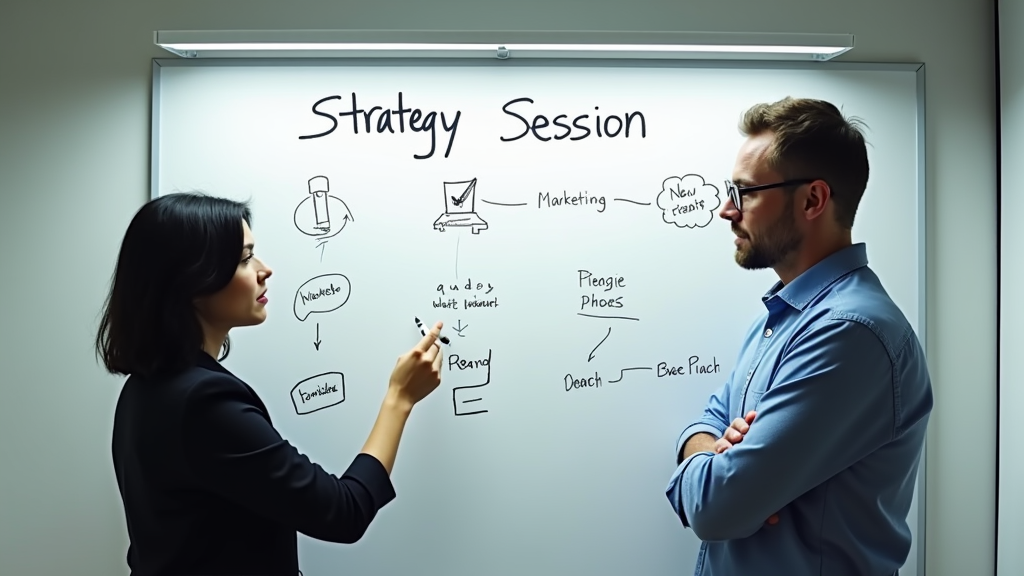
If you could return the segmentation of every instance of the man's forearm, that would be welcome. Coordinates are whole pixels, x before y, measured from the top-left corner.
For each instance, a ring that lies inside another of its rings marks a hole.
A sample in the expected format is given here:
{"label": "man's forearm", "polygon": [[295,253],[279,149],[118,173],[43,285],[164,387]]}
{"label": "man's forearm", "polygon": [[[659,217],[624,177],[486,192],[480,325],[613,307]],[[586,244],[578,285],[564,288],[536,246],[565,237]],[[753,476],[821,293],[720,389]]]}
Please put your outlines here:
{"label": "man's forearm", "polygon": [[714,452],[717,439],[713,435],[703,432],[698,432],[686,440],[681,452],[677,457],[677,465],[694,453],[707,451]]}

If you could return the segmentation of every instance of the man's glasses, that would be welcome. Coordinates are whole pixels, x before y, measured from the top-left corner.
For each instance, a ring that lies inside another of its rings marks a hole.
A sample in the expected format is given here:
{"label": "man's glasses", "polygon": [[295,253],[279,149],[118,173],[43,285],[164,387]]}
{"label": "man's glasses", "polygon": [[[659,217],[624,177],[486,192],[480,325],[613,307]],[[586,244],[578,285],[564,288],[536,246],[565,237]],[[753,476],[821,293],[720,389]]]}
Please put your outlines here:
{"label": "man's glasses", "polygon": [[725,185],[728,196],[735,206],[738,211],[742,211],[742,197],[746,194],[769,189],[781,187],[805,184],[816,181],[818,179],[795,179],[776,183],[746,187],[740,187],[730,180],[725,180]]}

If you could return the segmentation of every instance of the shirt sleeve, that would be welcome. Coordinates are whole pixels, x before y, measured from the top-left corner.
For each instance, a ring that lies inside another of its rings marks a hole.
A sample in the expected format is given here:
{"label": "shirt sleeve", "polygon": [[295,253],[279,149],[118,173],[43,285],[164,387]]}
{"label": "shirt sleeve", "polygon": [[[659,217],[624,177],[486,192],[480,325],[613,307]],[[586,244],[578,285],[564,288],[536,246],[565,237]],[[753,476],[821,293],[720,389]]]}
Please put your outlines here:
{"label": "shirt sleeve", "polygon": [[729,385],[732,375],[720,388],[712,393],[700,419],[684,428],[677,439],[676,446],[677,464],[679,464],[683,447],[688,439],[695,434],[703,432],[710,434],[718,438],[722,436],[729,425],[728,409],[729,403]]}
{"label": "shirt sleeve", "polygon": [[385,468],[377,459],[367,454],[358,454],[340,477],[328,473],[319,465],[312,462],[279,434],[266,418],[248,390],[228,377],[214,377],[198,383],[189,395],[183,415],[185,453],[194,475],[202,485],[239,505],[268,516],[313,538],[332,542],[353,543],[361,538],[380,509],[395,498],[394,488]]}
{"label": "shirt sleeve", "polygon": [[893,438],[895,427],[893,360],[877,336],[867,326],[849,319],[826,319],[795,339],[780,362],[770,388],[761,396],[755,420],[742,441],[721,454],[697,453],[683,461],[672,476],[666,493],[676,511],[702,541],[743,538],[754,534],[772,514]]}

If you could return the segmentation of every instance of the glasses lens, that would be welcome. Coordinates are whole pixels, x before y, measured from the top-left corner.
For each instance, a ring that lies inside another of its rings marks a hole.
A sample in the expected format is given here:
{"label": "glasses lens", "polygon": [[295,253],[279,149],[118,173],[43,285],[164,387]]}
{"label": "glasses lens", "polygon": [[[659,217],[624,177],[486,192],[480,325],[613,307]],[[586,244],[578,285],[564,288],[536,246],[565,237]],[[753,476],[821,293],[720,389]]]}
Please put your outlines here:
{"label": "glasses lens", "polygon": [[738,211],[741,207],[741,202],[737,187],[734,183],[730,181],[726,181],[726,187],[729,199],[732,201]]}

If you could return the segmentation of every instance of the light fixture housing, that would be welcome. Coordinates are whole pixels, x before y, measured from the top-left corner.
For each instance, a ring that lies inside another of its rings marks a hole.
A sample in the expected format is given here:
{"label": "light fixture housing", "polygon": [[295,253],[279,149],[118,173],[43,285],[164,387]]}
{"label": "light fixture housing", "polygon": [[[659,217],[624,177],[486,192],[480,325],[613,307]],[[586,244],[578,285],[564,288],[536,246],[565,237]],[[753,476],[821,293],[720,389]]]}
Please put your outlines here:
{"label": "light fixture housing", "polygon": [[187,58],[475,58],[575,58],[745,60],[794,60],[827,61],[854,48],[851,34],[699,32],[557,31],[340,30],[169,30],[154,32],[155,44],[176,55]]}

